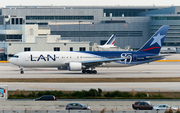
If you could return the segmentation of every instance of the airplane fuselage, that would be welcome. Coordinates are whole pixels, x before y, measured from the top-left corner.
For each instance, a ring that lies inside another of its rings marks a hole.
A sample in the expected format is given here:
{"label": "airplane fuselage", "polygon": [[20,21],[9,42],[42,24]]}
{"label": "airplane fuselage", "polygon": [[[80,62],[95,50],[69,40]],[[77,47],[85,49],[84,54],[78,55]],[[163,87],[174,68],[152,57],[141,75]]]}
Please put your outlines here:
{"label": "airplane fuselage", "polygon": [[98,51],[81,52],[77,52],[61,51],[57,52],[51,51],[42,52],[44,51],[32,51],[30,52],[24,52],[16,54],[15,56],[18,56],[18,58],[13,58],[9,59],[11,60],[10,62],[18,66],[23,67],[62,67],[67,66],[67,63],[70,62],[80,62],[85,61],[100,60],[104,59],[121,58],[125,58],[127,59],[117,61],[115,62],[104,63],[101,65],[98,66],[105,67],[123,67],[137,65],[139,64],[151,62],[163,58],[146,58],[146,56],[153,56],[153,54],[151,54],[143,52],[125,51],[110,51],[112,52],[106,51]]}
{"label": "airplane fuselage", "polygon": [[117,46],[111,45],[101,45],[103,46],[99,45],[96,47],[101,48],[117,48]]}

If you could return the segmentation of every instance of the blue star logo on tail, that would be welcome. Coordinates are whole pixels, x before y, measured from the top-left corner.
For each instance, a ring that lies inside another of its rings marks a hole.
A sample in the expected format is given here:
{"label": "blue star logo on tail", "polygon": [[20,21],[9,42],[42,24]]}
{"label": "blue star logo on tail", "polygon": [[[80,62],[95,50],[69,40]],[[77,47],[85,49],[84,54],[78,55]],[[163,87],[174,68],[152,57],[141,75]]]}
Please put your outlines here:
{"label": "blue star logo on tail", "polygon": [[160,32],[158,35],[153,37],[154,39],[150,45],[150,46],[156,43],[161,47],[161,39],[166,35],[160,35]]}

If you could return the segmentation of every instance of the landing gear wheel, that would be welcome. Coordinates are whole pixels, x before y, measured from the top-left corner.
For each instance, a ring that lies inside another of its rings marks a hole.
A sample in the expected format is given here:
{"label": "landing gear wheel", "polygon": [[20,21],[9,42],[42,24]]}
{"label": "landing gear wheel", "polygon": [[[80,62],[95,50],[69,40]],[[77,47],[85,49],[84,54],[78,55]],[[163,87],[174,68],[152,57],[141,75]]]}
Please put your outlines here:
{"label": "landing gear wheel", "polygon": [[21,72],[19,73],[24,74],[23,68],[21,66],[20,71]]}
{"label": "landing gear wheel", "polygon": [[82,73],[86,73],[87,71],[86,70],[82,70]]}
{"label": "landing gear wheel", "polygon": [[95,70],[82,70],[82,73],[95,74],[97,74],[97,71]]}
{"label": "landing gear wheel", "polygon": [[24,74],[24,71],[20,71],[21,74]]}
{"label": "landing gear wheel", "polygon": [[90,73],[90,70],[86,70],[87,73]]}
{"label": "landing gear wheel", "polygon": [[93,70],[93,74],[97,74],[97,71],[95,70]]}
{"label": "landing gear wheel", "polygon": [[91,70],[89,70],[89,74],[92,74],[94,72]]}

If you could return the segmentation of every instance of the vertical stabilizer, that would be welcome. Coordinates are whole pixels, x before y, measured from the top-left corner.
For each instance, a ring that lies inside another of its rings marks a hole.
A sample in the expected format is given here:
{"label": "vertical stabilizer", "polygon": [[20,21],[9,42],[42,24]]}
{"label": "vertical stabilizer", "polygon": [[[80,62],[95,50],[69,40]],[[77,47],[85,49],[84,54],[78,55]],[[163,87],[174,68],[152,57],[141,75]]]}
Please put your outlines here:
{"label": "vertical stabilizer", "polygon": [[155,54],[159,54],[161,48],[164,41],[164,39],[168,30],[169,26],[170,25],[163,25],[149,40],[137,51],[143,51]]}
{"label": "vertical stabilizer", "polygon": [[112,45],[113,46],[115,42],[115,39],[116,35],[114,33],[104,45]]}

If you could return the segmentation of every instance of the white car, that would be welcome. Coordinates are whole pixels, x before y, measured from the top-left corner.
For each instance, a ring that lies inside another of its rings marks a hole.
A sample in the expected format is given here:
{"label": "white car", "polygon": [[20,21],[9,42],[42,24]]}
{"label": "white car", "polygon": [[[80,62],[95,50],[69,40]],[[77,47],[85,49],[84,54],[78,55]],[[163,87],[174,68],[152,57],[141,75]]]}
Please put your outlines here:
{"label": "white car", "polygon": [[178,108],[172,107],[166,104],[160,104],[158,105],[153,107],[153,110],[163,110],[170,109],[170,108],[176,111],[178,110]]}

